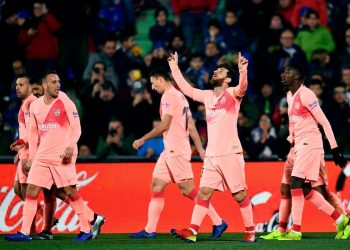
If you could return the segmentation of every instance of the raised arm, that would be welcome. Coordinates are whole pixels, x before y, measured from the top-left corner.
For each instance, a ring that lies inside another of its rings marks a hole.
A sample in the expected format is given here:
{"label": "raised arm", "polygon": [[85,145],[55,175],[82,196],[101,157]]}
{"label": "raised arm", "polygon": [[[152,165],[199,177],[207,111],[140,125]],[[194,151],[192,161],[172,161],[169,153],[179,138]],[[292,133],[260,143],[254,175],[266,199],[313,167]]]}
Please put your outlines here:
{"label": "raised arm", "polygon": [[181,72],[178,66],[178,55],[176,51],[174,54],[170,54],[170,56],[168,59],[168,63],[171,70],[172,75],[175,81],[179,87],[180,89],[184,94],[192,99],[203,103],[204,101],[205,95],[205,91],[198,89],[194,88],[186,81]]}
{"label": "raised arm", "polygon": [[241,52],[239,52],[238,64],[239,72],[239,82],[237,86],[235,87],[234,88],[234,95],[239,98],[242,98],[245,94],[247,89],[248,83],[247,75],[248,61],[245,57],[241,55]]}

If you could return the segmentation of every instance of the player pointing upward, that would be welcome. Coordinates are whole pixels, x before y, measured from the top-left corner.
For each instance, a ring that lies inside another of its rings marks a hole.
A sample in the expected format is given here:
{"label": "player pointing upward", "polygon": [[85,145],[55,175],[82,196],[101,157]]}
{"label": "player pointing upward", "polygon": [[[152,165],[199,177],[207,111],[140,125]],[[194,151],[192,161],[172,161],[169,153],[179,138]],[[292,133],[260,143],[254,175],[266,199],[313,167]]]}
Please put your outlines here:
{"label": "player pointing upward", "polygon": [[248,60],[239,54],[239,60],[238,64],[240,76],[239,83],[236,87],[228,87],[233,78],[232,71],[227,65],[220,65],[214,70],[211,82],[214,88],[213,90],[200,90],[192,87],[183,77],[178,66],[178,56],[176,52],[168,58],[168,62],[175,80],[183,93],[193,99],[205,104],[208,135],[208,143],[204,160],[203,173],[201,178],[200,187],[189,228],[178,230],[172,229],[171,232],[179,238],[188,242],[192,242],[196,241],[196,236],[200,226],[208,209],[209,201],[215,190],[223,191],[225,188],[229,189],[236,201],[238,202],[245,227],[244,241],[251,242],[256,241],[254,228],[252,208],[251,202],[246,193],[246,187],[243,153],[237,130],[237,121],[240,105],[247,88],[247,72]]}

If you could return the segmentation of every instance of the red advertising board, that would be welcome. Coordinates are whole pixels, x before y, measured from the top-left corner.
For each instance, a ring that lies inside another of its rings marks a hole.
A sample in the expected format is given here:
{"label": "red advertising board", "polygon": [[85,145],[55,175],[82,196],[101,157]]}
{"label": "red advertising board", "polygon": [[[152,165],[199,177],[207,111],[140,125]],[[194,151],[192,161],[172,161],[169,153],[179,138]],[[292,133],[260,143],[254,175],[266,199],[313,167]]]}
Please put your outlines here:
{"label": "red advertising board", "polygon": [[[79,177],[79,189],[83,197],[91,208],[98,213],[105,215],[107,221],[103,227],[103,233],[126,233],[139,231],[144,228],[147,218],[147,212],[150,195],[150,184],[154,163],[96,163],[94,164],[77,164],[77,170]],[[254,219],[256,226],[256,231],[270,231],[277,226],[277,213],[280,195],[279,190],[283,166],[283,162],[247,162],[246,167],[246,176],[249,189],[248,193],[253,204]],[[13,181],[16,168],[10,164],[0,164],[0,233],[16,232],[20,228],[23,203],[15,195],[13,189]],[[170,184],[165,192],[165,206],[157,228],[157,232],[169,232],[170,228],[181,228],[189,225],[193,205],[192,201],[181,195],[175,184]],[[221,216],[229,223],[228,232],[240,232],[244,229],[238,205],[227,191],[222,193],[217,191],[212,198],[212,203]],[[333,221],[306,201],[303,216],[303,232],[314,231],[323,232],[334,231]],[[78,231],[78,219],[70,207],[57,199],[57,208],[56,217],[60,219],[58,224],[54,231],[67,233]],[[340,170],[328,161],[329,188],[334,191],[335,182]],[[350,191],[348,179],[342,194],[344,204],[350,209]],[[201,163],[193,163],[196,184],[198,184],[201,170]],[[211,231],[211,220],[206,217],[201,228],[202,233]],[[42,225],[42,221],[38,219],[38,225]]]}

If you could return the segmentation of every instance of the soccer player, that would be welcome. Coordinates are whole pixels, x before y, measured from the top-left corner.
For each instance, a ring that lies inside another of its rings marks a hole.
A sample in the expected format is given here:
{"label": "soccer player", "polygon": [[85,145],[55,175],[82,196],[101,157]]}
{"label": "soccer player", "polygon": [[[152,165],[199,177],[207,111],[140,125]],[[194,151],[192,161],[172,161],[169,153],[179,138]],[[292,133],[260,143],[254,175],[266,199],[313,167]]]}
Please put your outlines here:
{"label": "soccer player", "polygon": [[[291,148],[284,166],[284,170],[280,189],[281,193],[281,197],[279,209],[279,224],[277,229],[266,235],[259,236],[261,238],[267,240],[277,240],[287,234],[286,231],[291,210],[291,200],[290,185],[291,175],[295,159],[295,153],[294,146],[291,146]],[[337,210],[342,214],[346,215],[345,207],[341,202],[338,196],[327,188],[328,184],[328,180],[324,158],[321,158],[320,168],[319,181],[312,183],[312,188],[322,194],[329,203]]]}
{"label": "soccer player", "polygon": [[291,144],[294,143],[295,157],[290,183],[292,202],[292,206],[291,211],[293,222],[292,230],[287,234],[278,240],[300,240],[302,236],[301,229],[302,214],[304,205],[304,197],[319,209],[334,219],[336,223],[337,234],[336,239],[343,237],[344,230],[349,222],[349,218],[338,211],[318,192],[314,191],[311,184],[313,182],[317,182],[319,178],[320,166],[324,153],[322,137],[317,124],[321,125],[330,144],[335,163],[343,168],[347,162],[339,150],[330,124],[319,105],[316,95],[308,88],[304,85],[305,75],[304,71],[298,66],[288,66],[282,74],[282,82],[288,90],[287,96],[289,123],[289,135],[288,140]]}
{"label": "soccer player", "polygon": [[[183,195],[195,201],[198,190],[194,187],[193,174],[190,161],[191,159],[191,149],[189,139],[190,135],[202,159],[205,153],[189,109],[189,105],[183,94],[172,85],[170,75],[164,70],[160,69],[156,69],[150,73],[150,80],[152,84],[152,89],[162,95],[160,106],[160,110],[161,122],[148,133],[139,139],[135,140],[133,144],[134,149],[138,149],[143,145],[145,141],[163,134],[164,142],[164,149],[159,158],[154,169],[151,187],[151,200],[149,204],[148,215],[148,222],[144,230],[134,234],[128,234],[132,238],[156,238],[156,228],[159,218],[164,206],[164,190],[170,182],[176,183]],[[209,209],[206,214],[208,214],[214,225],[211,237],[214,238],[220,237],[227,227],[227,223],[221,218],[210,204],[208,204]]]}
{"label": "soccer player", "polygon": [[[20,75],[16,81],[16,95],[22,102],[19,112],[18,116],[19,130],[19,139],[18,139],[10,145],[10,149],[14,151],[18,152],[15,158],[14,162],[17,166],[14,185],[14,192],[21,200],[25,200],[26,194],[27,184],[28,168],[27,170],[26,165],[28,158],[29,151],[28,144],[28,139],[27,130],[29,126],[29,109],[30,105],[36,98],[32,93],[31,87],[29,82],[30,80],[28,76],[24,75]],[[33,220],[32,225],[30,232],[31,235],[35,235],[36,231],[35,220]],[[40,204],[38,203],[38,213],[43,218],[43,210]]]}
{"label": "soccer player", "polygon": [[238,66],[240,75],[239,80],[239,84],[235,87],[228,87],[233,78],[232,70],[226,65],[220,65],[214,70],[213,75],[210,81],[214,89],[212,90],[200,90],[192,87],[184,78],[178,66],[178,56],[176,52],[168,57],[168,62],[175,80],[183,93],[196,101],[204,103],[206,111],[206,116],[208,135],[208,144],[206,150],[202,175],[200,183],[200,189],[195,204],[190,227],[180,230],[172,229],[170,233],[187,242],[195,242],[197,233],[206,213],[208,210],[209,201],[215,190],[223,191],[225,188],[230,190],[234,199],[238,202],[245,227],[244,242],[256,242],[253,218],[252,205],[246,191],[247,187],[245,179],[244,160],[242,147],[238,136],[237,127],[237,121],[240,105],[247,88],[247,72],[248,60],[239,53]]}
{"label": "soccer player", "polygon": [[5,236],[5,240],[16,241],[30,241],[31,237],[29,235],[30,225],[35,215],[37,208],[38,196],[42,188],[50,189],[54,182],[58,188],[62,188],[67,195],[72,200],[70,204],[79,218],[81,231],[74,241],[85,241],[89,240],[93,237],[88,219],[85,212],[87,208],[75,186],[77,183],[77,177],[74,164],[72,164],[77,155],[77,142],[80,136],[81,132],[79,117],[74,103],[65,95],[59,96],[60,90],[60,80],[56,72],[52,71],[48,71],[43,76],[43,81],[44,95],[33,102],[30,107],[30,130],[28,142],[29,142],[29,157],[27,165],[30,169],[27,181],[28,185],[23,211],[23,220],[20,232],[10,235]]}

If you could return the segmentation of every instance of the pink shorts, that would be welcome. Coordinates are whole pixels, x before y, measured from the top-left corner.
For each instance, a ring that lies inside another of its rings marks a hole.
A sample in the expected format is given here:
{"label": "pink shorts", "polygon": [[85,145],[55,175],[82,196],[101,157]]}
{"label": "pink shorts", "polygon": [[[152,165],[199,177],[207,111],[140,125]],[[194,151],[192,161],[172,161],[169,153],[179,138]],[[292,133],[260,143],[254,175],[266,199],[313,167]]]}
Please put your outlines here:
{"label": "pink shorts", "polygon": [[15,181],[17,181],[22,184],[27,184],[27,180],[28,174],[25,174],[22,169],[22,164],[20,159],[16,165],[17,170],[16,171],[15,177]]}
{"label": "pink shorts", "polygon": [[[282,178],[282,183],[285,184],[290,184],[295,158],[295,153],[294,148],[292,148],[289,153],[286,161],[284,166],[284,170]],[[312,184],[313,187],[324,185],[328,185],[328,180],[325,162],[324,158],[322,153],[322,155],[319,165],[318,163],[319,172],[319,176],[317,181],[313,181]]]}
{"label": "pink shorts", "polygon": [[73,161],[68,164],[63,164],[60,162],[51,162],[38,160],[34,160],[30,171],[28,176],[27,183],[31,184],[48,189],[52,189],[51,188],[54,183],[58,188],[60,188],[78,184],[75,165],[76,158],[71,160]]}
{"label": "pink shorts", "polygon": [[200,183],[200,187],[208,187],[216,190],[223,191],[226,189],[230,190],[231,193],[236,193],[242,190],[247,189],[245,178],[245,164],[243,154],[231,154],[229,155],[220,156],[216,157],[205,157],[202,175]]}
{"label": "pink shorts", "polygon": [[183,156],[169,157],[165,157],[162,152],[156,164],[153,172],[153,176],[154,178],[158,178],[166,182],[167,183],[173,182],[174,183],[179,183],[194,178],[192,168],[190,161]]}

